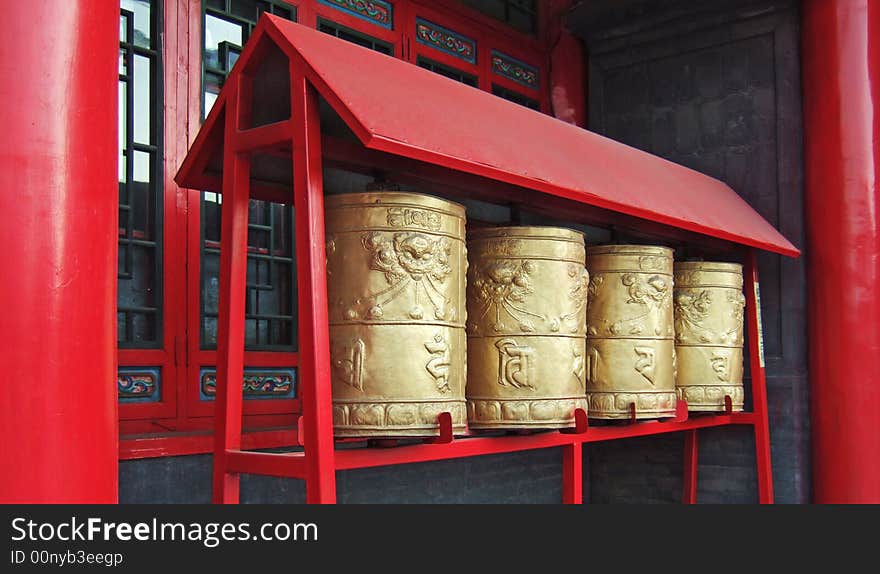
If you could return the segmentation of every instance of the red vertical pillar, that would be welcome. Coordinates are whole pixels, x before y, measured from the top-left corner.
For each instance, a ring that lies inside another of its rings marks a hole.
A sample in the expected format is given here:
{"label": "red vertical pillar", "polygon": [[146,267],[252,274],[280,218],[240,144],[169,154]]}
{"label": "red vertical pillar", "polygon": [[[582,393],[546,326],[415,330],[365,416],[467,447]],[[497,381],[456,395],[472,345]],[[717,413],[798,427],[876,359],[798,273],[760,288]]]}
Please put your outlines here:
{"label": "red vertical pillar", "polygon": [[573,0],[551,0],[541,3],[542,30],[549,53],[549,64],[550,100],[554,117],[581,127],[586,126],[586,91],[584,50],[581,41],[574,37],[565,26],[565,17],[573,4]]}
{"label": "red vertical pillar", "polygon": [[880,503],[880,284],[880,213],[878,209],[878,179],[880,175],[880,0],[806,0],[803,5],[802,53],[805,139],[806,210],[809,262],[809,321],[813,448],[813,486],[815,503]]}
{"label": "red vertical pillar", "polygon": [[64,2],[5,2],[2,19],[8,33],[0,35],[0,198],[0,248],[3,252],[0,306],[0,502],[117,502],[118,483],[118,428],[116,394],[116,274],[118,221],[117,160],[117,67],[119,32],[119,1],[71,0]]}

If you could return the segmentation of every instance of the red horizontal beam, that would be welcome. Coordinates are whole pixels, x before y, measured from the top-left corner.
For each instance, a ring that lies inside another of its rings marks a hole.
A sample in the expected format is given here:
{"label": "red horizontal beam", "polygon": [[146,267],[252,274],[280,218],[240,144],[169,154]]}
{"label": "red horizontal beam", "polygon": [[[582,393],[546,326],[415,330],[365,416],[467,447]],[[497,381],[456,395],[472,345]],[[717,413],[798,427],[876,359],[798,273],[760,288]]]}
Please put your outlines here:
{"label": "red horizontal beam", "polygon": [[616,426],[590,427],[586,432],[579,434],[565,434],[557,432],[550,432],[528,435],[493,437],[476,437],[459,439],[447,444],[418,444],[384,449],[368,448],[336,450],[337,469],[342,470],[448,459],[491,454],[496,454],[611,440],[663,434],[695,429],[738,424],[754,424],[754,416],[750,413],[735,413],[730,415],[703,416],[681,422],[662,422],[652,421]]}
{"label": "red horizontal beam", "polygon": [[754,413],[734,413],[729,415],[700,416],[681,422],[671,422],[649,421],[622,426],[614,426],[592,427],[584,435],[574,435],[580,437],[580,442],[586,443],[631,438],[706,428],[731,425],[749,425],[754,424]]}
{"label": "red horizontal beam", "polygon": [[[194,432],[185,434],[179,433],[157,436],[143,436],[121,437],[119,444],[119,460],[129,460],[210,453],[213,449],[213,432]],[[297,435],[294,429],[285,428],[268,430],[252,431],[243,433],[242,449],[255,449],[274,448],[297,445]]]}
{"label": "red horizontal beam", "polygon": [[280,453],[249,452],[234,450],[226,450],[226,464],[225,473],[240,473],[297,478],[303,478],[305,470],[305,459],[304,452]]}
{"label": "red horizontal beam", "polygon": [[289,119],[244,130],[239,130],[234,137],[234,150],[241,152],[251,152],[259,150],[264,150],[286,146],[290,147],[292,139],[292,121]]}
{"label": "red horizontal beam", "polygon": [[[480,437],[457,439],[447,444],[412,445],[385,449],[370,448],[337,450],[338,469],[357,468],[512,452],[560,446],[570,444],[606,441],[735,424],[753,424],[753,413],[735,413],[730,415],[701,416],[682,422],[660,422],[652,421],[616,426],[591,426],[584,434],[566,434],[551,432],[520,436]],[[154,436],[122,437],[119,444],[119,460],[129,460],[210,453],[213,445],[211,432]],[[242,449],[247,450],[293,446],[298,446],[296,430],[284,428],[243,433]],[[246,467],[235,472],[262,474],[257,468]],[[277,455],[287,458],[302,459],[302,452]],[[357,439],[336,441],[356,443]],[[275,476],[298,476],[289,474],[271,474]],[[302,463],[291,463],[295,469]]]}

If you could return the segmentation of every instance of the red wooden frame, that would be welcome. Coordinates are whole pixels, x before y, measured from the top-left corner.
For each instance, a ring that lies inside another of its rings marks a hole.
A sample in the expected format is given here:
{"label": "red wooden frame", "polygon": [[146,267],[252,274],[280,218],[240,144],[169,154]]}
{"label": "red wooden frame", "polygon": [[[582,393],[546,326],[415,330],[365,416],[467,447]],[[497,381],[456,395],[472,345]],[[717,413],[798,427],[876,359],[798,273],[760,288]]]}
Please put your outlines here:
{"label": "red wooden frame", "polygon": [[[307,498],[309,503],[335,503],[335,471],[555,447],[563,447],[563,502],[575,504],[583,502],[583,445],[594,442],[685,431],[683,502],[696,503],[698,458],[697,429],[729,425],[751,425],[755,433],[759,502],[773,503],[766,387],[760,319],[757,263],[754,249],[739,248],[745,263],[746,322],[753,403],[753,412],[731,413],[729,398],[727,412],[688,418],[686,402],[679,401],[675,419],[590,428],[584,412],[578,412],[575,430],[504,436],[475,436],[453,440],[448,415],[440,414],[440,438],[392,448],[336,448],[333,434],[323,220],[322,160],[345,164],[348,151],[340,154],[333,140],[322,140],[317,92],[306,77],[306,64],[298,53],[290,61],[291,93],[291,119],[264,126],[249,128],[250,71],[247,67],[231,77],[225,91],[224,124],[223,230],[221,246],[219,350],[217,404],[222,416],[215,417],[213,501],[232,504],[239,501],[239,475],[245,473],[305,479]],[[292,153],[297,224],[297,271],[299,284],[300,366],[300,387],[304,410],[297,435],[305,450],[287,453],[264,453],[242,449],[242,399],[237,387],[226,384],[240,379],[243,362],[247,202],[250,194],[249,167],[250,155],[258,150]],[[254,63],[275,32],[267,27],[246,48],[241,60]],[[445,169],[441,161],[437,165],[409,164],[417,172],[436,173]],[[489,185],[482,191],[498,200],[511,200],[507,192]],[[518,200],[527,204],[546,203],[544,194],[519,195]],[[197,140],[190,155],[199,157],[207,140]],[[381,162],[382,155],[369,156]],[[563,216],[572,212],[557,211]]]}
{"label": "red wooden frame", "polygon": [[[154,403],[120,403],[120,459],[139,458],[148,453],[159,456],[211,451],[208,443],[192,433],[210,430],[216,401],[200,400],[199,373],[203,366],[217,366],[217,351],[200,348],[200,231],[201,191],[178,187],[173,178],[201,124],[202,0],[161,0],[163,17],[164,152],[163,175],[163,322],[162,345],[159,349],[119,349],[119,367],[159,367],[161,371],[160,401]],[[394,30],[388,30],[313,0],[282,0],[297,9],[297,22],[315,28],[318,16],[394,45],[395,57],[415,63],[417,52],[413,31],[416,15],[475,38],[478,46],[478,66],[471,70],[462,67],[463,61],[419,44],[428,58],[479,76],[480,88],[491,92],[492,81],[540,102],[542,111],[549,113],[549,48],[544,32],[544,18],[539,17],[539,34],[530,37],[453,0],[395,0]],[[302,406],[301,399],[245,400],[242,425],[250,429],[296,426]],[[541,70],[540,91],[536,92],[490,73],[489,48],[498,49]],[[246,367],[299,367],[299,353],[245,351]],[[263,446],[281,446],[293,444],[281,438],[294,435],[261,432]],[[145,439],[157,447],[144,450],[140,445]]]}

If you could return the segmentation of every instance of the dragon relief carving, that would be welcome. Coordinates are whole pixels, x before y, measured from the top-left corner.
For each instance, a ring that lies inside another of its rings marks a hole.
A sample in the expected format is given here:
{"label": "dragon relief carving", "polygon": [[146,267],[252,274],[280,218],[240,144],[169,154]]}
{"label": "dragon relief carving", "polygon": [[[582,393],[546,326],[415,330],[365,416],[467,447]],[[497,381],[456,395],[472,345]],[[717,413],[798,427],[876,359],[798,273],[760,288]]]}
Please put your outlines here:
{"label": "dragon relief carving", "polygon": [[477,272],[474,284],[477,303],[477,318],[474,324],[479,323],[490,311],[495,313],[493,327],[496,332],[507,329],[503,321],[503,316],[507,316],[517,322],[518,327],[525,332],[535,332],[532,319],[545,319],[545,318],[524,308],[526,297],[534,292],[529,275],[534,272],[534,264],[527,260],[520,261],[496,260],[482,270]]}
{"label": "dragon relief carving", "polygon": [[[641,274],[631,273],[626,273],[621,276],[621,282],[627,289],[627,304],[636,304],[644,307],[644,312],[633,317],[617,321],[608,327],[609,332],[614,335],[641,335],[645,327],[639,321],[647,316],[653,311],[661,310],[670,297],[670,283],[663,277],[659,275],[652,275],[645,280]],[[655,335],[662,334],[655,331]]]}
{"label": "dragon relief carving", "polygon": [[379,319],[384,315],[383,306],[407,292],[412,293],[413,303],[409,311],[410,318],[417,320],[424,318],[423,304],[431,304],[435,318],[442,320],[452,313],[449,307],[450,300],[443,293],[443,284],[452,271],[449,263],[451,244],[445,237],[435,238],[418,232],[399,232],[391,235],[378,232],[369,232],[362,237],[362,244],[370,254],[369,268],[384,274],[388,287],[368,296],[370,307],[366,314],[367,319]]}
{"label": "dragon relief carving", "polygon": [[742,291],[736,290],[727,290],[727,299],[731,306],[731,315],[734,322],[734,328],[726,333],[726,342],[729,344],[738,344],[743,339],[744,310],[746,303],[745,296]]}
{"label": "dragon relief carving", "polygon": [[569,264],[567,268],[567,275],[571,281],[571,285],[568,292],[568,296],[572,306],[572,311],[563,314],[557,319],[552,319],[550,323],[550,330],[557,333],[562,325],[566,325],[570,333],[578,333],[581,321],[584,316],[588,298],[588,293],[590,281],[589,274],[586,269],[575,264]]}
{"label": "dragon relief carving", "polygon": [[683,343],[691,332],[701,343],[715,343],[727,345],[736,345],[741,340],[745,299],[742,292],[730,290],[727,293],[727,299],[730,304],[734,328],[717,334],[703,324],[710,314],[713,302],[710,290],[682,289],[676,291],[674,298],[676,340]]}
{"label": "dragon relief carving", "polygon": [[[588,289],[588,296],[590,301],[595,301],[598,295],[599,289],[604,284],[605,276],[598,273],[589,278]],[[598,328],[593,325],[587,325],[587,334],[595,336],[598,335]]]}

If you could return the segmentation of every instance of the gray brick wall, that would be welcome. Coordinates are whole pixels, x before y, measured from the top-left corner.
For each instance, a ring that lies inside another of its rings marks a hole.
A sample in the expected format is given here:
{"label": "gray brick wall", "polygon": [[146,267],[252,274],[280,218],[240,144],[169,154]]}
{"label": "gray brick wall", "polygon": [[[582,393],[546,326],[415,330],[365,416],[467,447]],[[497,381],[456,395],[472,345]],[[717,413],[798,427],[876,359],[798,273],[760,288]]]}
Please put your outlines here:
{"label": "gray brick wall", "polygon": [[[796,2],[771,0],[694,2],[645,0],[606,1],[579,4],[568,23],[586,42],[590,53],[590,129],[725,181],[798,246],[804,247],[798,34],[799,22]],[[770,411],[771,445],[777,502],[803,502],[809,500],[809,447],[804,268],[808,254],[795,261],[761,253],[759,261]],[[672,503],[679,499],[682,447],[681,436],[591,446],[588,454],[592,497],[596,501],[628,500]],[[753,436],[748,428],[722,428],[700,431],[699,502],[752,502],[757,500]]]}
{"label": "gray brick wall", "polygon": [[[337,495],[339,503],[559,503],[561,499],[561,451],[556,448],[536,451],[347,471],[337,472]],[[209,503],[211,498],[211,455],[195,455],[126,461],[120,461],[120,503]],[[241,502],[246,503],[302,503],[305,499],[304,483],[300,480],[243,475],[241,485]]]}

